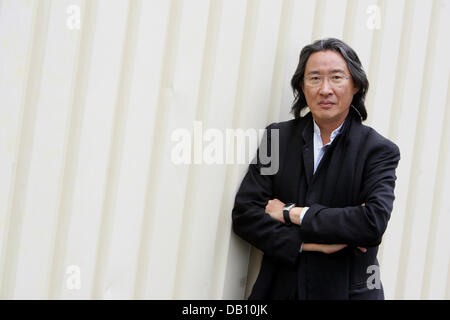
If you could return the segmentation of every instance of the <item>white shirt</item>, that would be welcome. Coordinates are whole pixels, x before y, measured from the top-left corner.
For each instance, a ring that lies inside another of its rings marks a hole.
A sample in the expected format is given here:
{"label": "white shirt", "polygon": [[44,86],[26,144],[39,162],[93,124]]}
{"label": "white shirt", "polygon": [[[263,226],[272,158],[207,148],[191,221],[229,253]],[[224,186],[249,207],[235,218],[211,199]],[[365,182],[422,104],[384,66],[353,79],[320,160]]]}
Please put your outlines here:
{"label": "white shirt", "polygon": [[[330,142],[325,145],[323,145],[320,128],[313,119],[314,129],[313,139],[314,159],[314,168],[313,173],[314,175],[320,162],[326,150],[340,132],[344,122],[336,129],[331,133],[330,138]],[[308,211],[309,207],[303,207],[303,208],[300,214],[300,223],[302,221],[307,211]],[[302,244],[300,250],[301,253],[303,244]]]}
{"label": "white shirt", "polygon": [[315,173],[320,162],[328,146],[332,143],[335,138],[340,132],[344,122],[336,129],[332,132],[330,138],[330,142],[325,145],[323,145],[323,143],[319,126],[317,125],[315,121],[313,121],[314,127],[313,143],[314,145],[314,169],[313,174]]}

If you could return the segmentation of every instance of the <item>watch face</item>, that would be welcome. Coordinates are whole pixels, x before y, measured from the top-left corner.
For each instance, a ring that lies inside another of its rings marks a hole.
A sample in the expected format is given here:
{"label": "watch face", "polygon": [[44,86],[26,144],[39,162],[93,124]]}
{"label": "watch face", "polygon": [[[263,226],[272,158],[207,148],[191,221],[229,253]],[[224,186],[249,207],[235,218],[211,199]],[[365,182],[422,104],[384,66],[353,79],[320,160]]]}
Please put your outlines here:
{"label": "watch face", "polygon": [[288,203],[285,207],[286,210],[288,210],[292,209],[295,205],[296,204],[291,203],[289,205]]}

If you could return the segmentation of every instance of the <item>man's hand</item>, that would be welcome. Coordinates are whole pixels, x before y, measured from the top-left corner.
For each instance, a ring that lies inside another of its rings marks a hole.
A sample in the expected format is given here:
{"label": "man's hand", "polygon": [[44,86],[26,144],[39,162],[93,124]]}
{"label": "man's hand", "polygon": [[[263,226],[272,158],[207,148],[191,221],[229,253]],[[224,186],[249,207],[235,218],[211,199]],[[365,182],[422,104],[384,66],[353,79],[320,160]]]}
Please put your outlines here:
{"label": "man's hand", "polygon": [[348,246],[345,244],[325,244],[307,243],[303,243],[302,250],[303,251],[316,251],[328,254],[334,253],[341,250]]}
{"label": "man's hand", "polygon": [[[347,244],[325,244],[307,243],[303,243],[302,251],[318,251],[326,254],[330,254],[339,251],[348,246]],[[269,200],[265,208],[265,213],[269,214],[272,218],[281,222],[285,223],[283,215],[283,208],[285,204],[278,199]],[[295,218],[291,217],[292,222],[300,225],[299,217],[302,207],[296,207],[290,210],[292,214],[293,212]],[[356,247],[363,253],[367,252],[367,249],[363,247]],[[296,208],[300,209],[299,212],[294,212]],[[365,206],[364,202],[361,206]]]}
{"label": "man's hand", "polygon": [[[331,254],[341,250],[348,246],[347,244],[325,244],[307,243],[303,243],[302,250],[303,251],[316,251],[321,252],[327,254]],[[364,253],[367,252],[367,249],[362,247],[357,247],[358,249]]]}
{"label": "man's hand", "polygon": [[283,223],[285,223],[283,216],[283,209],[284,205],[286,204],[277,199],[272,199],[274,200],[269,200],[268,203],[265,208],[265,212],[268,214],[273,218]]}
{"label": "man's hand", "polygon": [[[265,208],[265,212],[271,216],[273,218],[283,223],[286,223],[284,219],[283,212],[284,203],[277,199],[273,199],[268,201],[268,203]],[[295,224],[299,225],[301,224],[300,219],[300,215],[303,208],[301,207],[295,207],[290,210],[290,218],[292,223]]]}

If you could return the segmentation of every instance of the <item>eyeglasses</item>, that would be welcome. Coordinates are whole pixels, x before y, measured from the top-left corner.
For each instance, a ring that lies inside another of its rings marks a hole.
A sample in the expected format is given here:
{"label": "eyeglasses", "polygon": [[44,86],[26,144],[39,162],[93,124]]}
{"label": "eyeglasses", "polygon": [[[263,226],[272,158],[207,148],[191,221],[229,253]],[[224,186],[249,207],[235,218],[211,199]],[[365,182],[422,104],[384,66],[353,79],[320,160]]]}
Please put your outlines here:
{"label": "eyeglasses", "polygon": [[323,82],[323,78],[326,77],[329,79],[331,85],[333,85],[337,86],[341,85],[347,80],[351,78],[351,76],[347,76],[346,74],[342,73],[335,73],[331,75],[322,75],[314,74],[304,77],[305,84],[312,87],[316,87],[321,86]]}

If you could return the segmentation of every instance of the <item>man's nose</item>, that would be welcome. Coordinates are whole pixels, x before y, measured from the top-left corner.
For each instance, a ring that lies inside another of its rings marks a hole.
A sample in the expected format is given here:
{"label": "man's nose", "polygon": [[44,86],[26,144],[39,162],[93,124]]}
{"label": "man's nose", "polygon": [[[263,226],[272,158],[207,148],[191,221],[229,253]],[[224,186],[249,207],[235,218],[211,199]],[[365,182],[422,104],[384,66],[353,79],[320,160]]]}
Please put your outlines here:
{"label": "man's nose", "polygon": [[332,93],[332,89],[330,84],[329,79],[328,77],[323,77],[322,80],[322,82],[320,86],[320,91],[318,92],[322,95],[328,95]]}

